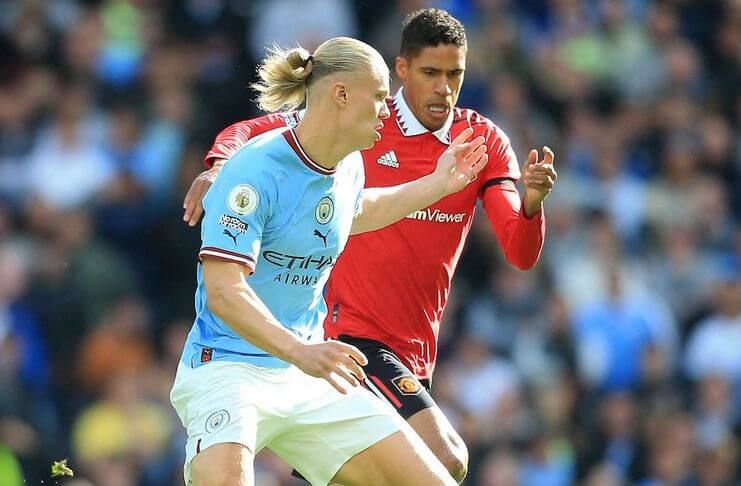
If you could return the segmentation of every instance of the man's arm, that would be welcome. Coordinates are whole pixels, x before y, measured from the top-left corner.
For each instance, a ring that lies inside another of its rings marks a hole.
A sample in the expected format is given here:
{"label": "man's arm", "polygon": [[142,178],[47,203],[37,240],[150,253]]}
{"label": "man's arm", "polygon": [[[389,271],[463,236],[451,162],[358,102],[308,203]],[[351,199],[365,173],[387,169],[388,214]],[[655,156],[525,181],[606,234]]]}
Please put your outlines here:
{"label": "man's arm", "polygon": [[239,335],[246,340],[270,354],[295,365],[309,375],[326,379],[342,394],[348,391],[339,378],[354,386],[358,386],[358,379],[364,380],[365,376],[361,366],[367,364],[366,358],[357,348],[338,341],[334,341],[312,344],[305,343],[278,322],[265,304],[246,281],[251,270],[244,265],[203,256],[203,276],[209,309]]}
{"label": "man's arm", "polygon": [[542,209],[543,202],[554,186],[557,176],[553,167],[554,157],[551,149],[544,147],[544,159],[537,163],[538,151],[531,151],[523,169],[523,184],[525,188],[525,196],[521,199],[513,181],[509,179],[494,180],[484,185],[483,204],[492,227],[496,234],[508,262],[522,270],[529,270],[538,260],[543,246],[545,235],[545,219]]}
{"label": "man's arm", "polygon": [[470,141],[466,141],[474,132],[469,127],[460,134],[438,160],[437,168],[433,173],[413,181],[395,186],[379,188],[369,188],[362,191],[362,208],[355,217],[350,234],[356,234],[380,229],[401,219],[414,211],[427,207],[448,195],[461,190],[470,182],[475,179],[478,174],[486,165],[488,158],[483,137],[477,137]]}
{"label": "man's arm", "polygon": [[241,121],[227,127],[219,133],[204,160],[207,169],[196,177],[186,195],[183,203],[184,213],[183,220],[191,226],[195,226],[203,215],[202,199],[215,180],[226,161],[246,144],[252,138],[277,128],[285,127],[289,118],[297,116],[296,112],[283,114],[271,114],[249,120]]}

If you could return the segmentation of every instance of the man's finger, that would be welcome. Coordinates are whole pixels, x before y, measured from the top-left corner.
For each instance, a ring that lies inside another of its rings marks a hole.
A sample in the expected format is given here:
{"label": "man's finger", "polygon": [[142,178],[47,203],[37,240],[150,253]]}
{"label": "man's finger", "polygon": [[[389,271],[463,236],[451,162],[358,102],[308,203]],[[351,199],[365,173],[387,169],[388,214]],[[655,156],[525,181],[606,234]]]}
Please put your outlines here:
{"label": "man's finger", "polygon": [[195,207],[192,211],[192,214],[190,218],[189,225],[192,227],[196,225],[200,220],[204,212],[203,206],[202,204],[202,200],[199,199]]}
{"label": "man's finger", "polygon": [[552,183],[553,182],[551,177],[550,176],[546,174],[537,173],[535,174],[529,174],[528,178],[528,182],[548,183],[548,182]]}
{"label": "man's finger", "polygon": [[341,363],[358,379],[362,381],[366,379],[365,373],[362,367],[352,358],[349,357]]}
{"label": "man's finger", "polygon": [[526,168],[527,173],[535,173],[546,174],[554,178],[558,175],[552,165],[541,164],[539,163],[531,165]]}
{"label": "man's finger", "polygon": [[359,385],[358,378],[354,375],[346,368],[341,364],[340,364],[335,368],[334,373],[350,385],[351,387],[355,387]]}
{"label": "man's finger", "polygon": [[533,149],[532,148],[528,155],[528,157],[525,163],[525,169],[534,164],[537,163],[538,159],[538,154],[537,150]]}
{"label": "man's finger", "polygon": [[336,379],[332,373],[331,373],[323,378],[330,383],[334,388],[342,394],[345,395],[348,393],[348,390]]}
{"label": "man's finger", "polygon": [[191,204],[194,197],[194,193],[198,190],[199,185],[198,183],[198,179],[196,178],[191,185],[184,198],[183,205],[184,210]]}
{"label": "man's finger", "polygon": [[333,341],[339,348],[340,352],[356,361],[359,365],[364,366],[368,364],[367,358],[357,347],[338,341]]}
{"label": "man's finger", "polygon": [[485,137],[479,136],[463,144],[453,146],[452,144],[449,150],[457,160],[461,158],[465,159],[468,156],[485,142]]}
{"label": "man's finger", "polygon": [[183,219],[186,221],[189,221],[192,215],[195,204],[197,200],[200,200],[200,186],[198,183],[198,178],[193,183],[188,191],[184,200],[184,204],[185,214]]}
{"label": "man's finger", "polygon": [[452,141],[451,146],[456,146],[464,143],[473,133],[473,128],[469,127],[465,129]]}
{"label": "man's finger", "polygon": [[465,160],[469,165],[473,165],[479,159],[487,152],[487,147],[484,145],[479,145],[475,150],[466,156]]}
{"label": "man's finger", "polygon": [[543,146],[544,158],[544,162],[549,165],[553,165],[555,158],[553,151],[547,146]]}
{"label": "man's finger", "polygon": [[195,198],[191,198],[185,211],[184,221],[191,222],[194,211],[197,205],[196,200]]}
{"label": "man's finger", "polygon": [[484,169],[488,162],[488,153],[484,153],[482,157],[476,162],[471,166],[471,172],[473,176],[470,180],[475,180],[478,174]]}
{"label": "man's finger", "polygon": [[[187,210],[188,218],[192,226],[196,224],[201,215],[203,211],[202,201],[205,193],[209,187],[202,184],[197,185],[199,186],[193,188],[191,196]],[[192,220],[196,217],[195,221]]]}

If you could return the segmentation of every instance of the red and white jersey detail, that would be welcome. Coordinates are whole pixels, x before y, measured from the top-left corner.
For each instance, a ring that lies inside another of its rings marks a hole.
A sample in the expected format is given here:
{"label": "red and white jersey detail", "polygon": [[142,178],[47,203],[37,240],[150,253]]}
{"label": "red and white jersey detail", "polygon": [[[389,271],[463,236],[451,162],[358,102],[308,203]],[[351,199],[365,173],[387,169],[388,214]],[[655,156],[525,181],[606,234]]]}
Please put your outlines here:
{"label": "red and white jersey detail", "polygon": [[[452,279],[474,216],[477,200],[482,199],[489,218],[507,258],[521,268],[527,268],[537,261],[542,245],[545,227],[542,211],[529,220],[521,214],[519,194],[511,183],[502,185],[503,181],[516,181],[520,176],[517,160],[504,133],[489,120],[472,110],[456,108],[443,128],[433,133],[423,127],[410,111],[401,91],[387,100],[391,115],[384,123],[380,140],[370,149],[361,152],[364,160],[366,187],[386,187],[414,180],[434,171],[439,157],[449,145],[451,140],[467,127],[474,128],[474,136],[485,136],[489,157],[487,166],[477,179],[466,188],[383,229],[352,236],[331,274],[326,291],[328,314],[325,324],[325,337],[334,338],[344,334],[381,341],[394,350],[419,379],[430,379],[435,364],[440,321],[448,298]],[[207,159],[207,165],[222,152],[218,147],[230,147],[239,143],[228,139],[231,134],[253,137],[296,118],[292,115],[271,115],[231,126],[221,133]]]}

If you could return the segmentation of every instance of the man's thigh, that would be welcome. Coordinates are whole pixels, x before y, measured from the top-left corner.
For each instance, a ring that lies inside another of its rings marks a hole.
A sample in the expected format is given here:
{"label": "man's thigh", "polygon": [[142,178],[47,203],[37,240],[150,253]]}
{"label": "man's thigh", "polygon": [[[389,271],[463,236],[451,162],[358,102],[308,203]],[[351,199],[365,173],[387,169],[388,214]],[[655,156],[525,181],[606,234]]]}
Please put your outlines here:
{"label": "man's thigh", "polygon": [[430,394],[429,381],[416,379],[412,373],[395,353],[383,344],[377,341],[340,335],[341,340],[359,348],[368,357],[368,365],[363,368],[367,375],[366,386],[379,397],[392,405],[456,479],[461,480],[465,476],[468,462],[468,452],[462,439],[447,419]]}
{"label": "man's thigh", "polygon": [[386,403],[378,399],[369,391],[361,387],[352,388],[347,395],[341,394],[324,380],[306,376],[311,382],[311,392],[317,398],[306,403],[285,418],[281,433],[267,442],[266,446],[294,468],[313,485],[327,484],[349,459],[403,428],[409,428],[402,418]]}
{"label": "man's thigh", "polygon": [[468,470],[469,453],[463,440],[450,423],[439,407],[435,406],[419,411],[407,420],[409,424],[457,481],[462,482]]}
{"label": "man's thigh", "polygon": [[438,486],[451,486],[457,484],[444,467],[421,440],[417,434],[408,426],[350,458],[340,469],[331,482],[348,486],[378,484],[401,486],[421,485]]}
{"label": "man's thigh", "polygon": [[199,452],[191,461],[188,482],[188,486],[198,486],[221,485],[227,484],[237,486],[254,486],[254,471],[253,467],[254,455],[249,449],[241,444],[233,443],[218,443]]}
{"label": "man's thigh", "polygon": [[[238,445],[253,455],[265,440],[262,436],[270,433],[270,427],[263,426],[267,419],[255,397],[271,396],[269,391],[275,389],[272,384],[266,381],[265,376],[274,377],[280,371],[262,370],[244,363],[214,362],[194,369],[181,363],[178,368],[176,379],[171,393],[171,401],[187,432],[184,471],[185,480],[187,485],[191,475],[192,463],[206,451],[210,451],[208,455],[217,461],[221,456],[218,451],[224,450],[222,444]],[[239,452],[239,458],[244,453]]]}

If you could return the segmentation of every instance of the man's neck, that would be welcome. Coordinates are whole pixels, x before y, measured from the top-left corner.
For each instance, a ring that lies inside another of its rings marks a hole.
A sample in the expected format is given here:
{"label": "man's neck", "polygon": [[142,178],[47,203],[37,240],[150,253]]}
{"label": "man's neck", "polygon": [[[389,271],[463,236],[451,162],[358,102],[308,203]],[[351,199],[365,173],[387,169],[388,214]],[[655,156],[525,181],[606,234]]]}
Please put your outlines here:
{"label": "man's neck", "polygon": [[308,156],[316,163],[327,169],[333,169],[348,155],[355,150],[343,142],[339,128],[334,122],[335,117],[326,116],[318,111],[307,110],[303,118],[295,128],[295,132],[300,144]]}

